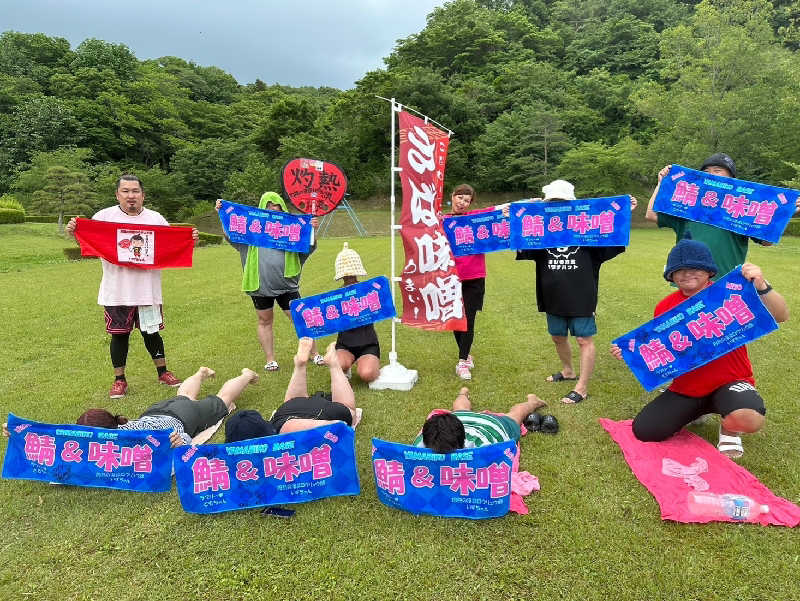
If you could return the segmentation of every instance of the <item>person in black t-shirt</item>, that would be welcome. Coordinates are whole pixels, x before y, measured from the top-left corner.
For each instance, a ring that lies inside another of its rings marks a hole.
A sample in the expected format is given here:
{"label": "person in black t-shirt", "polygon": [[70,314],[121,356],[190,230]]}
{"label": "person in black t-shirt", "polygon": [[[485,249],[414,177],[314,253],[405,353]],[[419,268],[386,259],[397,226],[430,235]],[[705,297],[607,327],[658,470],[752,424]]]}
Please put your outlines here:
{"label": "person in black t-shirt", "polygon": [[[578,403],[588,398],[588,383],[594,368],[596,351],[593,339],[597,331],[594,313],[597,305],[599,274],[602,263],[625,251],[625,247],[594,247],[571,246],[567,247],[517,251],[517,260],[534,260],[536,264],[536,293],[538,310],[546,314],[548,331],[555,345],[558,356],[562,363],[562,369],[547,377],[547,382],[559,382],[567,380],[578,380],[573,389],[560,400],[566,404]],[[575,200],[573,185],[565,180],[556,180],[543,187],[544,200]],[[568,337],[570,333],[575,337],[580,352],[580,375],[576,374],[572,362],[572,350]],[[638,205],[636,199],[632,197],[632,210]]]}
{"label": "person in black t-shirt", "polygon": [[[338,333],[336,346],[339,363],[349,379],[352,374],[351,368],[355,364],[357,372],[362,381],[368,383],[377,379],[380,374],[380,350],[378,338],[373,324],[368,324]],[[344,287],[358,282],[358,277],[367,275],[359,255],[356,251],[349,248],[345,241],[343,249],[337,256],[335,262],[335,280],[342,280]]]}

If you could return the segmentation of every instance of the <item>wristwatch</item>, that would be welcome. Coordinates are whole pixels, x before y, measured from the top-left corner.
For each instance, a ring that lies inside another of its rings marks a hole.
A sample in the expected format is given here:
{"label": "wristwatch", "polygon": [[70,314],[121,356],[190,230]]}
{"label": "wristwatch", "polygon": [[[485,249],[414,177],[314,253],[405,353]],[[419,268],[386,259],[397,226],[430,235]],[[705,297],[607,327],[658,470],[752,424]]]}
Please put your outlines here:
{"label": "wristwatch", "polygon": [[757,290],[757,294],[760,296],[763,296],[767,294],[774,289],[772,287],[767,280],[763,280],[766,284],[766,288],[762,290]]}

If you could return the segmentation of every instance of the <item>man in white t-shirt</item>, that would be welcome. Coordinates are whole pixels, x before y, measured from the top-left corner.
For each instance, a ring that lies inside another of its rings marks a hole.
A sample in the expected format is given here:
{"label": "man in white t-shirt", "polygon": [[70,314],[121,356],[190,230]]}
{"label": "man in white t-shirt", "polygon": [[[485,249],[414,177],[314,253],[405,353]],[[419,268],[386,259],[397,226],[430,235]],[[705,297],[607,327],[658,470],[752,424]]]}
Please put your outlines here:
{"label": "man in white t-shirt", "polygon": [[[158,381],[175,388],[183,382],[167,370],[163,341],[158,331],[164,328],[162,308],[161,270],[132,268],[115,265],[101,258],[103,274],[98,295],[98,304],[103,306],[107,332],[111,335],[110,351],[115,379],[108,396],[113,399],[124,397],[128,387],[125,375],[130,333],[138,327],[158,372]],[[141,181],[136,175],[122,175],[117,182],[116,197],[119,204],[99,211],[91,219],[103,221],[141,225],[169,225],[166,219],[157,212],[143,207],[145,196]],[[77,221],[74,217],[67,223],[66,231],[74,236]],[[195,241],[200,237],[196,228],[192,232]]]}

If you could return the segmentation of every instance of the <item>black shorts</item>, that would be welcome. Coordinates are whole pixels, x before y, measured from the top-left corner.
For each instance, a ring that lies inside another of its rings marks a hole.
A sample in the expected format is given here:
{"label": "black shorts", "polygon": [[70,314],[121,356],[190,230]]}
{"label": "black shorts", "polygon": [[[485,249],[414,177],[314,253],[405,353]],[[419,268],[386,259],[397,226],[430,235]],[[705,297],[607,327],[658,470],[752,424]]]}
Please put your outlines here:
{"label": "black shorts", "polygon": [[300,298],[300,295],[298,291],[284,293],[276,297],[258,296],[260,295],[252,295],[251,298],[256,310],[266,310],[273,309],[274,303],[277,300],[279,306],[282,310],[287,311],[289,310],[291,301]]}
{"label": "black shorts", "polygon": [[691,397],[666,390],[645,406],[635,418],[633,422],[633,434],[640,440],[648,442],[660,441],[670,437],[690,422],[705,414],[714,413],[724,417],[736,410],[745,408],[754,410],[763,415],[767,414],[764,402],[754,387],[748,381],[735,381],[720,387],[707,396],[701,397]]}
{"label": "black shorts", "polygon": [[335,348],[338,350],[344,350],[350,352],[354,357],[354,361],[356,361],[361,357],[365,355],[373,355],[380,359],[380,348],[379,344],[371,344],[360,346],[349,347],[337,342]]}
{"label": "black shorts", "polygon": [[285,423],[293,418],[327,420],[338,420],[343,421],[348,425],[352,425],[352,413],[346,405],[332,401],[331,396],[327,393],[317,392],[310,397],[296,397],[288,400],[280,406],[270,420],[278,433]]}
{"label": "black shorts", "polygon": [[[110,334],[130,334],[134,328],[139,328],[138,306],[104,306],[104,316],[106,323],[106,331]],[[159,330],[164,329],[163,310],[163,306],[159,306],[161,314],[161,322],[159,326]]]}
{"label": "black shorts", "polygon": [[182,422],[186,433],[192,438],[228,415],[228,408],[219,396],[210,395],[202,399],[193,400],[185,396],[176,396],[152,405],[141,415],[165,415],[173,417]]}
{"label": "black shorts", "polygon": [[462,280],[462,296],[464,304],[464,309],[466,314],[474,313],[482,310],[485,291],[485,278],[476,278],[478,279]]}

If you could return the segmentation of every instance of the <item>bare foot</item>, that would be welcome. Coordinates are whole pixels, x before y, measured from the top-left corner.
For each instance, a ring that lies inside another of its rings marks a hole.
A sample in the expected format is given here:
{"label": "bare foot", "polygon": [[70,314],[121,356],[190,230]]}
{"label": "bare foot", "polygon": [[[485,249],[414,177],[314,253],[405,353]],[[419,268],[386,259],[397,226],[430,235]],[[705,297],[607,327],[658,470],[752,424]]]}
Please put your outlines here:
{"label": "bare foot", "polygon": [[200,379],[204,380],[216,377],[215,371],[205,366],[201,366],[196,373],[202,378]]}
{"label": "bare foot", "polygon": [[296,367],[302,366],[307,364],[313,348],[314,346],[314,342],[312,338],[308,337],[303,337],[299,339],[297,352],[294,358],[294,363]]}
{"label": "bare foot", "polygon": [[533,409],[532,407],[531,412],[543,407],[547,406],[547,403],[541,399],[536,395],[532,393],[526,395],[527,402],[533,404]]}
{"label": "bare foot", "polygon": [[340,367],[337,350],[335,349],[336,343],[332,341],[327,348],[324,357],[323,357],[325,365],[329,367]]}
{"label": "bare foot", "polygon": [[460,389],[458,395],[456,396],[465,396],[468,400],[470,399],[469,394],[469,388],[465,386]]}
{"label": "bare foot", "polygon": [[254,371],[248,368],[243,368],[241,371],[242,375],[249,376],[249,383],[256,383],[259,379],[259,375]]}

